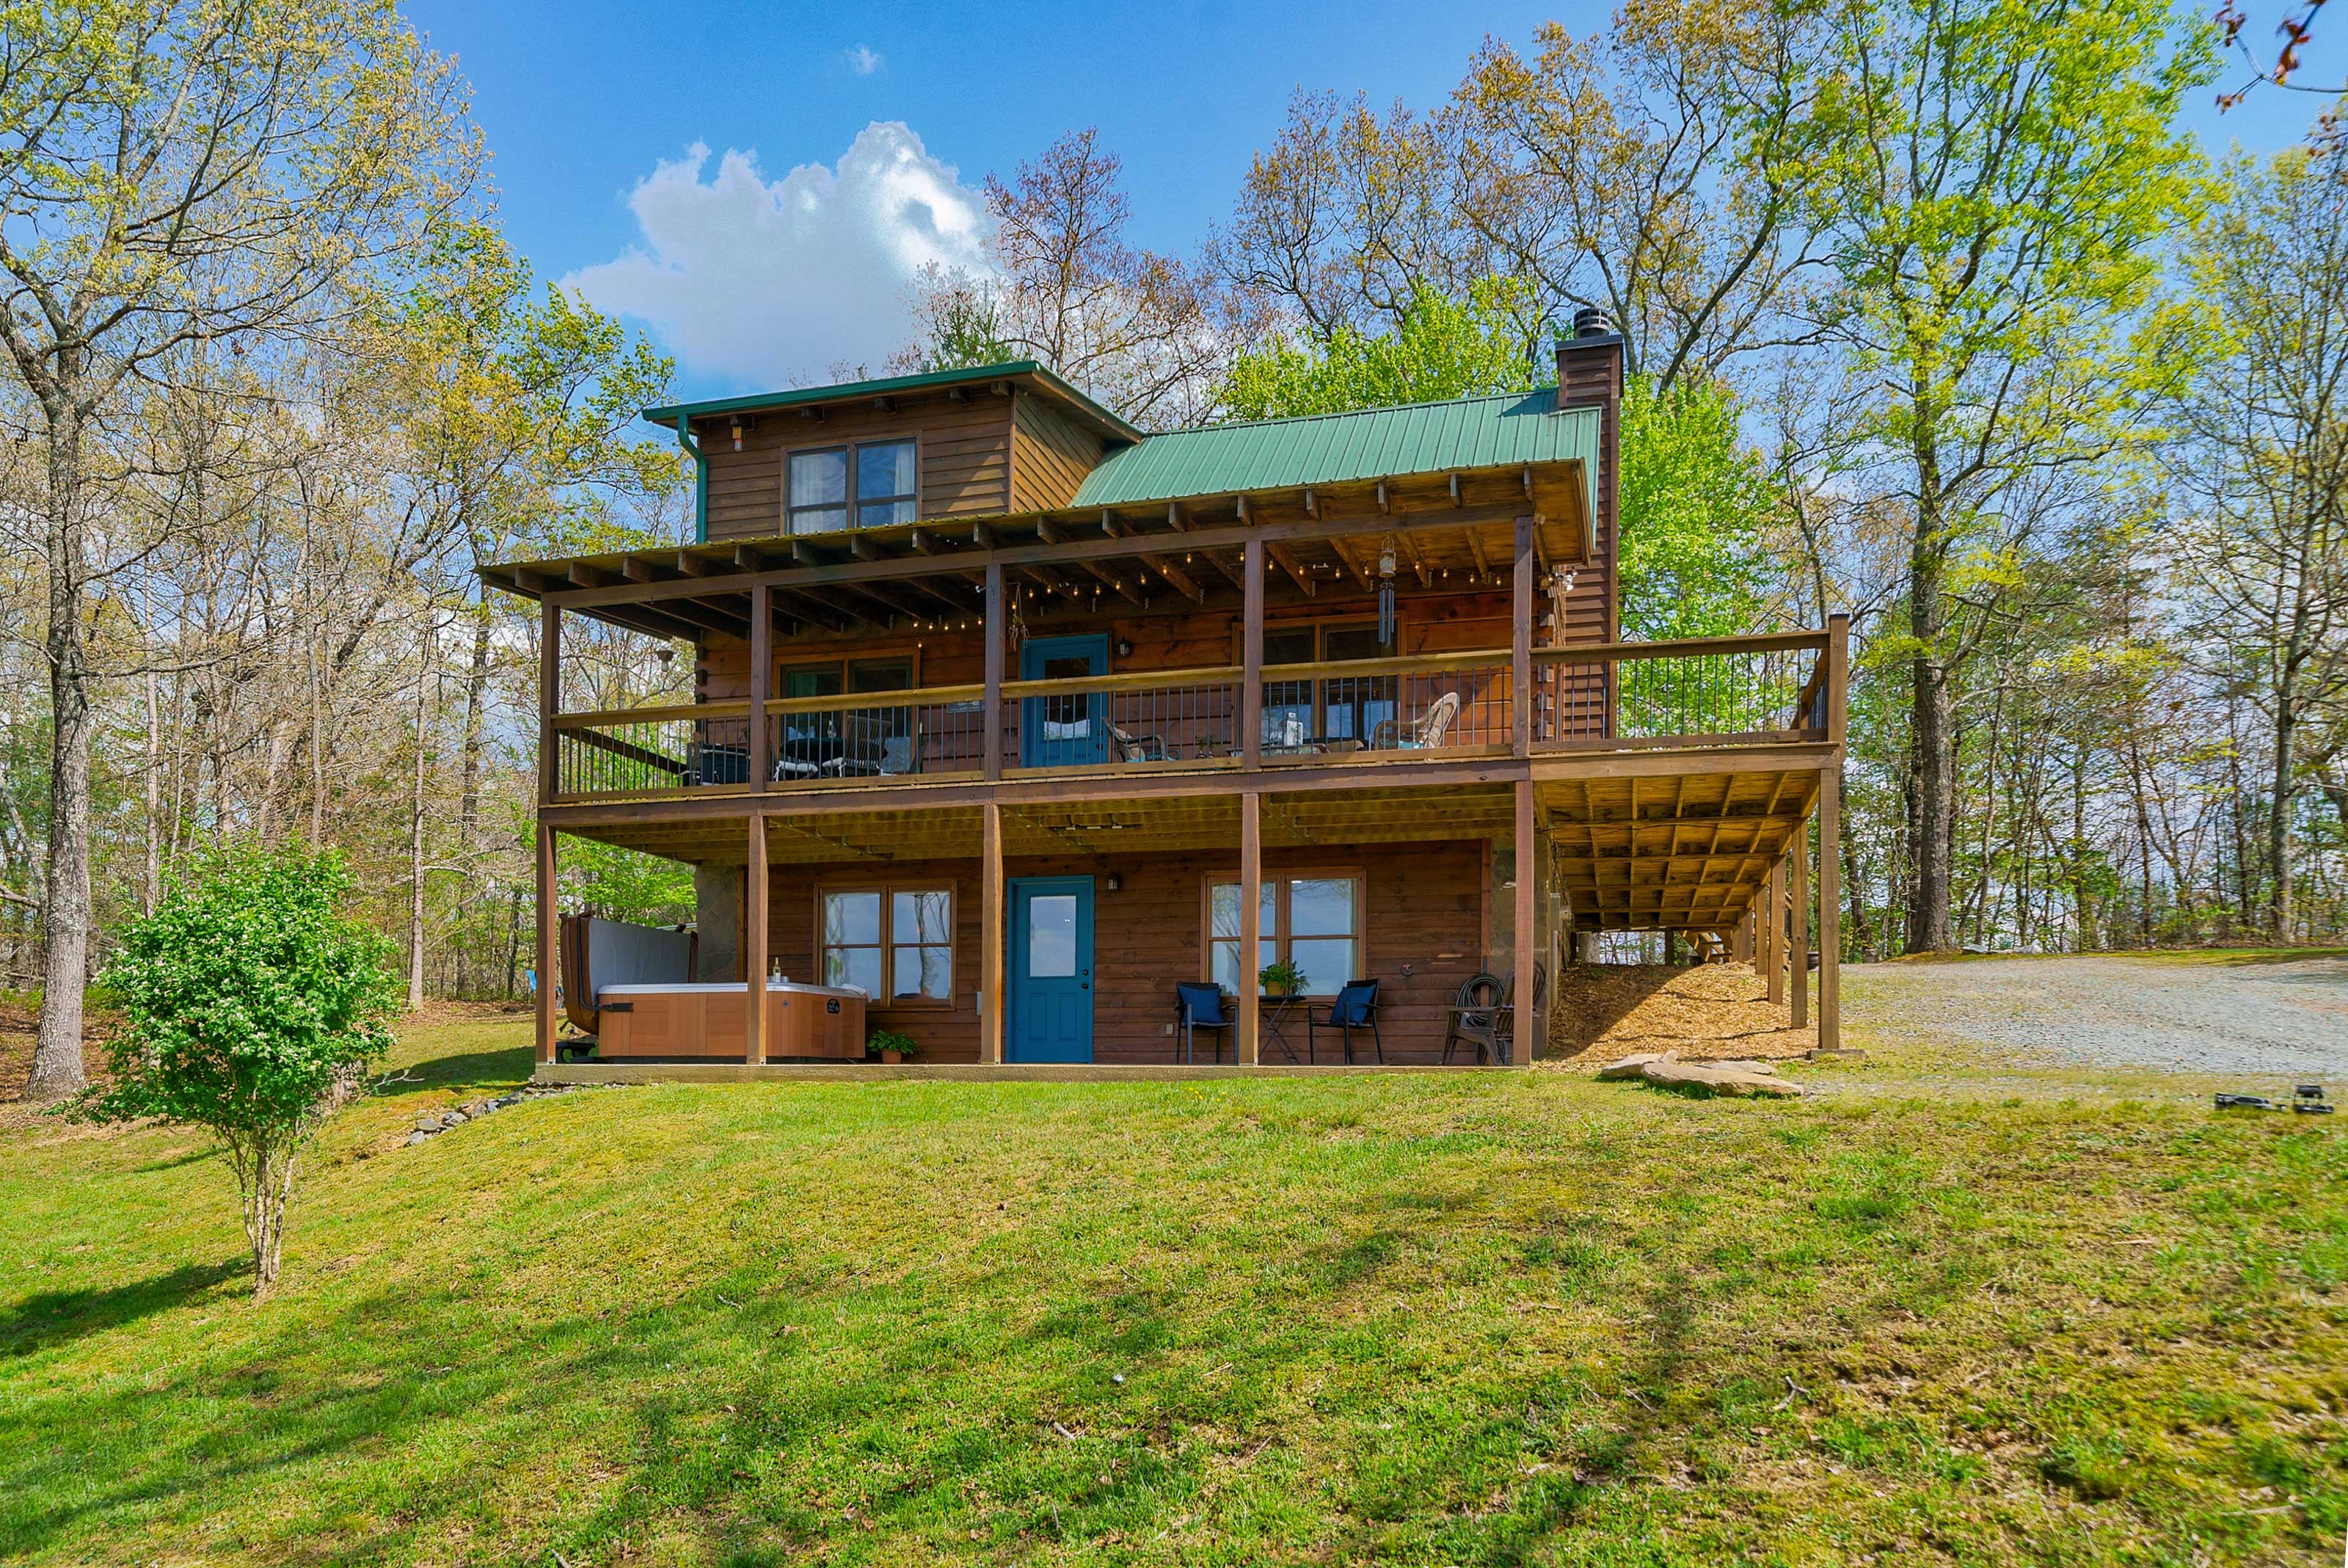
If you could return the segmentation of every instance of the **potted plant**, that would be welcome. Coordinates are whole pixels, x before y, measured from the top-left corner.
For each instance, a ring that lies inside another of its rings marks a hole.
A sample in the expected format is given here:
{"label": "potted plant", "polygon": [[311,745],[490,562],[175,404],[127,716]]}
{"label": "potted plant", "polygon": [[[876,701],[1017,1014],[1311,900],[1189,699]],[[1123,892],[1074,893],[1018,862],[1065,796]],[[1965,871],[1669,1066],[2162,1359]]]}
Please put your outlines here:
{"label": "potted plant", "polygon": [[1260,986],[1265,995],[1276,997],[1284,997],[1298,992],[1306,981],[1303,973],[1290,960],[1278,960],[1262,967],[1259,973]]}
{"label": "potted plant", "polygon": [[877,1055],[885,1065],[896,1065],[911,1057],[917,1050],[916,1042],[910,1037],[900,1032],[885,1029],[875,1029],[869,1034],[867,1043],[868,1057]]}

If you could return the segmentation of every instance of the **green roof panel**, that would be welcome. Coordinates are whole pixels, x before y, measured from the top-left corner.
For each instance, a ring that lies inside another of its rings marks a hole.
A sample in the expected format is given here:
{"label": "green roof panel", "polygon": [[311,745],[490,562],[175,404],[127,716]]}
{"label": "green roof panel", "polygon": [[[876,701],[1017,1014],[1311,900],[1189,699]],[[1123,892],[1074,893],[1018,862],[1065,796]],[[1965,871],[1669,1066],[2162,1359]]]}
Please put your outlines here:
{"label": "green roof panel", "polygon": [[1593,512],[1600,421],[1594,407],[1557,411],[1555,387],[1532,391],[1267,421],[1231,424],[1156,435],[1111,454],[1084,480],[1071,508],[1125,506],[1233,492],[1280,490],[1522,464],[1581,461]]}
{"label": "green roof panel", "polygon": [[960,368],[654,407],[641,410],[643,419],[672,427],[679,417],[695,418],[887,395],[911,394],[999,380],[1025,379],[1080,412],[1115,440],[1139,440],[1144,432],[1097,403],[1035,360],[1021,360]]}

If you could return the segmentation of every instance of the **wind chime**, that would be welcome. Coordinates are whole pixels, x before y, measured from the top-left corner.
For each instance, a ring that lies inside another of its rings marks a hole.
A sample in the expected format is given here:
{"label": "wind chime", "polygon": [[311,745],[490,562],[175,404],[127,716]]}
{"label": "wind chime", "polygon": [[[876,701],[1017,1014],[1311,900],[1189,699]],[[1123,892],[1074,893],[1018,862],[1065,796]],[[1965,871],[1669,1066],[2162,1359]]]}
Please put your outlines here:
{"label": "wind chime", "polygon": [[1396,563],[1396,541],[1393,535],[1386,535],[1381,541],[1378,557],[1378,639],[1382,653],[1389,656],[1394,654],[1397,633],[1394,584],[1394,578]]}

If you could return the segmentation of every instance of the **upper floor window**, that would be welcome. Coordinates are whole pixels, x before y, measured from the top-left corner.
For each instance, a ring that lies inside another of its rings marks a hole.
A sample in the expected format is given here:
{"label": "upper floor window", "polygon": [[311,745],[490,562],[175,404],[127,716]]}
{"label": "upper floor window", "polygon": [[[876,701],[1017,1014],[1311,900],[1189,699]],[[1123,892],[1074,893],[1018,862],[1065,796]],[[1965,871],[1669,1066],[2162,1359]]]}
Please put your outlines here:
{"label": "upper floor window", "polygon": [[916,443],[909,438],[791,452],[786,478],[787,532],[807,534],[911,521],[916,518],[918,489]]}

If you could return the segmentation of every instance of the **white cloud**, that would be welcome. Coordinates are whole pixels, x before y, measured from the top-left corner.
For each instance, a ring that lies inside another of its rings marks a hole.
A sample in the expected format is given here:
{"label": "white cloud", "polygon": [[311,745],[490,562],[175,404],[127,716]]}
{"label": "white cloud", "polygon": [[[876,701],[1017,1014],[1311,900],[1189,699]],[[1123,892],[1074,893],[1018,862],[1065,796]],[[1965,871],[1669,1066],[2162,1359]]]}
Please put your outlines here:
{"label": "white cloud", "polygon": [[696,369],[722,374],[765,389],[817,375],[839,362],[877,366],[906,337],[908,285],[926,264],[989,272],[986,242],[990,227],[981,191],[961,183],[956,169],[932,157],[909,126],[894,121],[869,123],[833,169],[805,163],[771,183],[762,175],[755,152],[726,150],[712,181],[702,181],[710,149],[695,143],[680,160],[664,160],[628,197],[644,242],[613,261],[584,268],[564,280],[602,309],[653,324],[680,357]]}
{"label": "white cloud", "polygon": [[851,70],[859,76],[870,76],[879,71],[884,63],[882,55],[866,46],[860,44],[847,51],[847,59]]}

